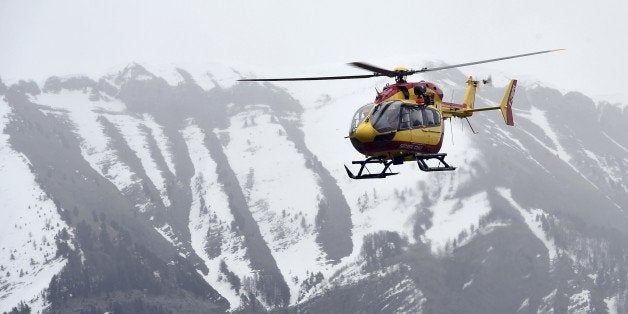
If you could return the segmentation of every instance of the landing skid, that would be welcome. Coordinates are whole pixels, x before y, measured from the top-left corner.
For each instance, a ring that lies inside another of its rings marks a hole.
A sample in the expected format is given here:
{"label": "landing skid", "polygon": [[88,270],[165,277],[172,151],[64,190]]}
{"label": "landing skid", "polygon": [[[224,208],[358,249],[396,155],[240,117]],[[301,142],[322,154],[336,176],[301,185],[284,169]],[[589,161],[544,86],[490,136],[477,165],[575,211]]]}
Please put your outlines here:
{"label": "landing skid", "polygon": [[[370,157],[365,160],[361,161],[352,161],[352,164],[359,164],[360,168],[356,176],[345,166],[348,176],[353,179],[369,179],[384,178],[388,176],[398,174],[391,171],[389,173],[390,167],[394,162],[393,160],[387,160],[382,158],[374,157]],[[368,164],[381,164],[385,167],[378,173],[371,173],[366,166]],[[363,174],[365,169],[369,174]]]}
{"label": "landing skid", "polygon": [[[420,170],[427,172],[438,171],[452,171],[457,168],[451,166],[444,160],[447,155],[446,153],[439,153],[437,154],[416,154],[415,157],[417,161]],[[435,159],[439,160],[439,165],[435,167],[431,167],[427,165],[426,161],[431,159]]]}
{"label": "landing skid", "polygon": [[[390,169],[390,165],[395,165],[402,164],[407,157],[414,157],[416,160],[420,170],[427,172],[438,171],[451,171],[456,169],[456,167],[452,167],[444,160],[447,155],[446,153],[440,153],[436,154],[422,154],[406,155],[390,160],[378,157],[370,157],[362,161],[352,161],[352,164],[359,164],[360,168],[356,176],[345,165],[345,169],[349,177],[353,179],[376,179],[398,174]],[[371,173],[367,167],[368,164],[380,164],[385,167],[378,173]],[[425,161],[435,159],[439,161],[439,165],[435,167],[429,166]],[[365,169],[367,173],[364,173]]]}

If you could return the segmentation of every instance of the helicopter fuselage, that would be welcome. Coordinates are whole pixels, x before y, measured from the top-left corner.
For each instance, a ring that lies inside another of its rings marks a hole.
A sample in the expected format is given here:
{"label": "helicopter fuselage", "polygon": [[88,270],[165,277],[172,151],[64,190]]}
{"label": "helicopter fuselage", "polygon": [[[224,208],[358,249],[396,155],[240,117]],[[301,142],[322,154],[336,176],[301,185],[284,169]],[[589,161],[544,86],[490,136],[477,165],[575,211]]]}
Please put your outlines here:
{"label": "helicopter fuselage", "polygon": [[354,116],[349,136],[351,142],[356,150],[365,156],[389,159],[401,158],[405,161],[414,159],[415,154],[431,154],[438,153],[443,143],[443,117],[441,106],[443,93],[437,86],[429,82],[423,81],[419,82],[400,82],[386,86],[377,96],[374,103],[361,107]]}

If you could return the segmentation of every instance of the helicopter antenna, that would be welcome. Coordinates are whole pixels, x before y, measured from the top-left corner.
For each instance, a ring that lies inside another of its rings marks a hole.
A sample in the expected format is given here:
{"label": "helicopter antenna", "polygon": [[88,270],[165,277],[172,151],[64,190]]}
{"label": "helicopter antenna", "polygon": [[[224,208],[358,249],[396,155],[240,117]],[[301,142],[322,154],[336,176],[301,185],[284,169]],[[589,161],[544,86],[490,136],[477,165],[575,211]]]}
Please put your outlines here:
{"label": "helicopter antenna", "polygon": [[468,118],[465,118],[468,123],[469,126],[473,133],[474,134],[479,134],[479,132],[476,132],[473,128]]}
{"label": "helicopter antenna", "polygon": [[461,125],[461,133],[464,133],[464,124],[461,118],[460,123],[461,121],[460,127]]}
{"label": "helicopter antenna", "polygon": [[452,122],[450,118],[450,131],[451,135],[452,145],[453,146],[455,145],[454,140],[453,124],[453,120]]}

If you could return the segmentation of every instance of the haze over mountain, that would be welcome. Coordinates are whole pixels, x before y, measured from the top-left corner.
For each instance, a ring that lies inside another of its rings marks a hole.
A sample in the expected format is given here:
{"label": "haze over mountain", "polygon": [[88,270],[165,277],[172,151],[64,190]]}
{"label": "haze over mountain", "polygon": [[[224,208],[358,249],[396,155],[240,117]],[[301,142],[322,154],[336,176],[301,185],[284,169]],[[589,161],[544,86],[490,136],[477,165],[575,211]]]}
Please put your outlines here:
{"label": "haze over mountain", "polygon": [[3,0],[0,5],[0,71],[5,82],[12,84],[25,77],[44,81],[50,75],[64,76],[70,74],[98,75],[119,70],[131,61],[152,64],[200,65],[210,61],[246,69],[260,67],[291,69],[287,75],[311,66],[317,67],[321,64],[335,64],[334,74],[352,74],[344,63],[356,61],[374,62],[388,57],[390,62],[381,65],[389,68],[422,60],[437,59],[452,64],[555,48],[567,48],[563,53],[521,61],[504,62],[488,67],[491,72],[504,71],[515,74],[520,79],[526,77],[541,81],[562,91],[577,90],[599,99],[628,103],[624,74],[616,69],[628,69],[628,62],[623,52],[628,51],[628,42],[625,38],[627,3],[621,0],[609,0],[594,6],[590,1],[576,0],[565,3],[530,0],[524,2],[502,1],[487,1],[436,3],[402,0],[386,3],[370,0],[340,2],[331,0],[305,1],[294,2],[277,0],[259,2],[190,0],[184,3],[154,0],[88,2],[71,0],[37,1]]}
{"label": "haze over mountain", "polygon": [[[0,86],[0,174],[0,207],[4,215],[0,248],[0,312],[20,307],[49,312],[222,312],[226,311],[351,312],[495,313],[516,312],[622,313],[628,311],[628,176],[628,116],[623,106],[596,102],[580,92],[564,93],[538,83],[520,83],[515,99],[515,127],[506,127],[498,113],[475,114],[470,122],[481,134],[474,135],[457,120],[447,123],[444,150],[457,171],[445,173],[421,173],[413,163],[395,167],[399,175],[380,180],[355,181],[347,178],[343,166],[361,157],[344,137],[354,109],[371,100],[374,88],[386,84],[386,78],[337,84],[281,84],[235,83],[231,78],[252,71],[215,65],[211,68],[153,68],[134,63],[101,77],[50,77],[42,82],[24,80]],[[466,76],[456,69],[415,77],[435,82],[446,92],[446,99],[462,97]],[[476,103],[490,105],[500,100],[504,89],[498,76],[494,87],[483,86]]]}

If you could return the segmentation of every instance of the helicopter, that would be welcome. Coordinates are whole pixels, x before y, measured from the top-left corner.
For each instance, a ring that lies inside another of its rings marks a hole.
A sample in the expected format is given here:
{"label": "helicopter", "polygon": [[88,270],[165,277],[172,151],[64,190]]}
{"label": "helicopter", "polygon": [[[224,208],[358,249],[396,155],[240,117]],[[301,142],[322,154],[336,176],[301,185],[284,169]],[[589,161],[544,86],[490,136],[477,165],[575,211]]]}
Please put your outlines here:
{"label": "helicopter", "polygon": [[[475,107],[475,94],[479,83],[489,83],[490,79],[484,80],[475,80],[471,76],[466,80],[467,87],[462,103],[445,102],[443,92],[436,84],[426,81],[408,82],[407,77],[411,75],[529,56],[564,50],[564,49],[546,50],[472,62],[428,68],[426,67],[416,70],[400,67],[390,70],[362,62],[353,62],[348,65],[373,73],[362,75],[247,79],[237,80],[247,82],[302,81],[358,79],[386,76],[395,79],[395,83],[386,85],[382,91],[378,91],[374,102],[360,107],[352,117],[348,138],[356,150],[365,156],[365,160],[351,161],[355,165],[361,165],[356,175],[348,167],[344,166],[348,176],[352,179],[376,179],[398,174],[390,169],[391,165],[400,165],[407,161],[416,161],[420,170],[428,172],[437,171],[452,171],[456,169],[445,161],[447,154],[440,152],[444,136],[444,121],[454,117],[467,119],[477,112],[483,111],[500,110],[506,125],[514,126],[512,103],[518,80],[510,80],[506,87],[501,103],[497,106]],[[383,169],[372,174],[366,165],[381,164]],[[427,164],[428,160],[437,160],[438,164],[434,167]]]}

